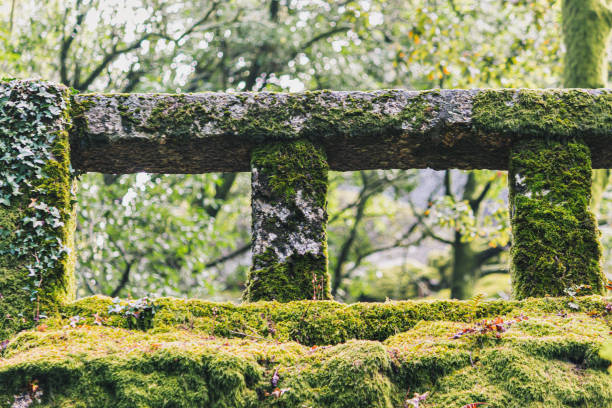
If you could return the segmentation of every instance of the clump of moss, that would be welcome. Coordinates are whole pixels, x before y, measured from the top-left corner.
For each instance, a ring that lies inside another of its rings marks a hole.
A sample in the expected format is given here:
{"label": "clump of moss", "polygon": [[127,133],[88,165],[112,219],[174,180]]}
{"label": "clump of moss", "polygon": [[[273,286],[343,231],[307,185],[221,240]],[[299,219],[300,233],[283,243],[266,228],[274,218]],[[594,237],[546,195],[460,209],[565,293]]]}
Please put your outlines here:
{"label": "clump of moss", "polygon": [[256,168],[259,173],[266,177],[266,186],[262,186],[274,197],[281,200],[287,205],[295,205],[295,195],[301,190],[305,200],[311,199],[319,207],[324,208],[327,202],[326,198],[328,182],[328,167],[325,153],[321,148],[303,140],[301,141],[269,144],[258,147],[252,152],[251,167]]}
{"label": "clump of moss", "polygon": [[[219,134],[239,136],[237,140],[254,144],[271,143],[282,141],[308,140],[317,143],[323,143],[332,137],[340,136],[357,139],[375,134],[385,137],[391,134],[398,135],[405,131],[404,127],[408,122],[413,130],[420,131],[434,112],[427,101],[429,97],[438,95],[439,91],[427,91],[410,98],[405,106],[392,114],[381,112],[383,104],[406,91],[388,90],[339,98],[329,91],[304,92],[292,95],[269,93],[246,93],[230,94],[208,100],[205,92],[196,100],[189,95],[155,95],[156,102],[150,113],[143,116],[133,110],[123,95],[102,95],[116,99],[123,124],[126,130],[132,129],[165,136],[170,143],[187,139],[204,128],[216,129]],[[86,100],[87,94],[80,99]]]}
{"label": "clump of moss", "polygon": [[517,298],[566,295],[569,290],[581,289],[583,294],[603,293],[603,273],[601,267],[601,248],[599,242],[599,233],[594,216],[589,210],[591,179],[590,151],[583,143],[539,140],[526,140],[515,145],[511,153],[509,178],[510,182],[510,200],[513,241],[511,270],[514,292]]}
{"label": "clump of moss", "polygon": [[[611,362],[612,362],[612,341],[608,341],[604,347],[602,349],[601,353],[601,357]],[[610,365],[608,369],[611,375],[612,375],[612,365]]]}
{"label": "clump of moss", "polygon": [[247,301],[274,300],[283,302],[302,299],[327,299],[331,298],[327,269],[326,202],[328,168],[325,153],[322,149],[307,141],[277,143],[256,148],[253,152],[251,161],[252,173],[253,239],[253,268],[250,272],[244,297]]}
{"label": "clump of moss", "polygon": [[604,90],[591,91],[585,90],[575,90],[571,91],[555,90],[545,92],[534,90],[483,90],[474,97],[472,120],[473,125],[480,133],[496,135],[510,135],[514,141],[533,138],[563,140],[570,140],[574,138],[583,138],[592,147],[606,144],[605,137],[608,131],[612,114],[612,94]]}
{"label": "clump of moss", "polygon": [[249,272],[247,284],[243,297],[247,301],[275,300],[281,302],[287,302],[302,299],[309,299],[318,300],[331,298],[329,287],[329,277],[327,271],[327,260],[325,256],[308,254],[289,257],[280,262],[276,259],[266,262],[271,256],[271,251],[255,257],[254,263],[260,267]]}

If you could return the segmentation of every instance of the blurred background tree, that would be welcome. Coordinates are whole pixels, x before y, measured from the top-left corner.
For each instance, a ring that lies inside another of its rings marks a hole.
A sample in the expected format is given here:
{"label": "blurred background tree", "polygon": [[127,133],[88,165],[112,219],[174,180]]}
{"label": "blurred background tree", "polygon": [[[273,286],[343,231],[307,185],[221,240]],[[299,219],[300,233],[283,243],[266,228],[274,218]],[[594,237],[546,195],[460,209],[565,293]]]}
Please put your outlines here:
{"label": "blurred background tree", "polygon": [[[81,92],[297,91],[318,89],[355,90],[388,88],[559,87],[562,83],[561,5],[555,0],[374,0],[353,1],[285,0],[166,1],[160,0],[5,0],[0,6],[0,77],[37,77],[62,82]],[[468,297],[475,291],[485,291],[488,296],[510,296],[506,260],[509,238],[505,172],[479,172],[416,170],[332,173],[329,203],[329,248],[333,295],[342,301],[398,299],[417,297]],[[101,293],[114,296],[171,295],[239,300],[250,261],[249,174],[165,175],[113,175],[89,174],[81,176],[77,232],[79,295]],[[605,202],[601,209],[612,214]]]}

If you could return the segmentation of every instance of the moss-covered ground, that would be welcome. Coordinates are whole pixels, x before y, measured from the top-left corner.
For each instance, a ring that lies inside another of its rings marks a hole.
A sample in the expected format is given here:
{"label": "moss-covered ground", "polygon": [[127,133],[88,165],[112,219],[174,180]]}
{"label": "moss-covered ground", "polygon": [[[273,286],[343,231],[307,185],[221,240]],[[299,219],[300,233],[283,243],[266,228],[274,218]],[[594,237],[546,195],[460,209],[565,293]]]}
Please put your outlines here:
{"label": "moss-covered ground", "polygon": [[93,407],[410,407],[414,393],[430,393],[419,407],[457,407],[476,402],[487,402],[489,407],[612,407],[612,376],[607,371],[610,355],[604,358],[612,324],[611,300],[597,296],[574,298],[546,298],[517,301],[412,301],[346,305],[330,301],[262,302],[238,305],[166,298],[150,301],[117,302],[105,297],[86,298],[65,306],[61,316],[48,319],[32,330],[22,332],[4,342],[0,362],[0,406]]}

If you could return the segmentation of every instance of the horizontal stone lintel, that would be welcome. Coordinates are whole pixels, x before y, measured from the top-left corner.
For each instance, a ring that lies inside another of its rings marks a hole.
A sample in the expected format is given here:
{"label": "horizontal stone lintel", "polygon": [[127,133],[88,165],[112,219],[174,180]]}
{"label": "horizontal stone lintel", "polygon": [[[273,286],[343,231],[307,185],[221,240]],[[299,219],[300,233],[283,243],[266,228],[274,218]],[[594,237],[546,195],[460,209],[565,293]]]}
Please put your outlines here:
{"label": "horizontal stone lintel", "polygon": [[171,94],[80,94],[73,97],[71,146],[73,166],[79,170],[112,173],[129,173],[142,171],[162,173],[249,172],[250,153],[255,146],[274,141],[306,139],[325,147],[331,170],[434,168],[487,169],[507,170],[510,147],[515,141],[527,138],[581,139],[591,148],[593,168],[612,168],[612,90],[553,89],[547,90],[503,89],[499,90],[441,90],[423,91],[385,90],[366,92],[324,91],[296,93],[229,93]]}

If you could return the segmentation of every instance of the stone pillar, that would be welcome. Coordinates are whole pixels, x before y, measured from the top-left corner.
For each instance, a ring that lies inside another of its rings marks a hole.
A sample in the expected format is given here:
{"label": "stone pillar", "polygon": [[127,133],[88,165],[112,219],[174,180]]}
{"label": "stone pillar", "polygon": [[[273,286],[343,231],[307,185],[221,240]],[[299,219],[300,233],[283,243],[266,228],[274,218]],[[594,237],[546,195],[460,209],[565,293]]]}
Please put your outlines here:
{"label": "stone pillar", "polygon": [[330,299],[327,252],[326,225],[327,220],[326,203],[328,166],[325,153],[322,149],[307,141],[277,143],[261,146],[253,151],[251,160],[252,178],[252,203],[253,265],[249,275],[244,299],[248,301],[268,300],[287,301],[307,299]]}
{"label": "stone pillar", "polygon": [[0,341],[14,332],[32,326],[40,319],[56,312],[60,304],[75,297],[73,238],[75,223],[73,179],[70,167],[69,143],[67,129],[69,122],[69,90],[63,86],[35,81],[0,82]]}
{"label": "stone pillar", "polygon": [[562,296],[577,289],[579,294],[603,294],[603,275],[601,267],[601,248],[599,242],[599,233],[595,219],[589,208],[591,193],[591,161],[589,147],[579,142],[567,142],[536,140],[525,140],[515,144],[511,150],[509,172],[510,210],[513,239],[511,267],[514,295],[518,298],[550,296]]}

